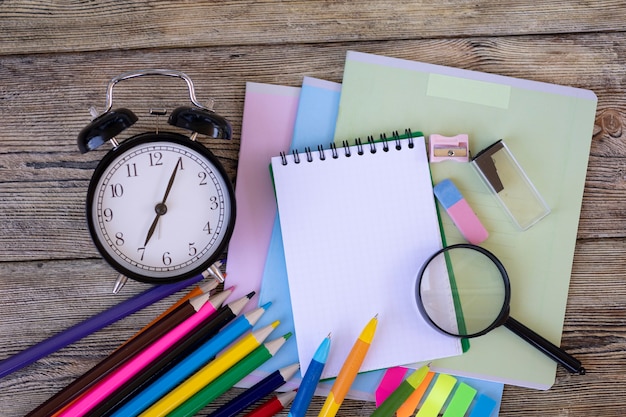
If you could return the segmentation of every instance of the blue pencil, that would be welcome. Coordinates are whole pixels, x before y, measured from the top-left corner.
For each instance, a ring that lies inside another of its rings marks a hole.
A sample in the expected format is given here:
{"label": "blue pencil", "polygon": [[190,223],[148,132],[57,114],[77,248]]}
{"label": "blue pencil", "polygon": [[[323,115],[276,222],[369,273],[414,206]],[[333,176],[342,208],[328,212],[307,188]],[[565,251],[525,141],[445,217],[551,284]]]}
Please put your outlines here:
{"label": "blue pencil", "polygon": [[225,348],[253,327],[271,303],[266,304],[237,318],[212,338],[199,347],[166,373],[139,393],[115,412],[112,417],[133,417],[138,415],[190,376]]}
{"label": "blue pencil", "polygon": [[290,417],[303,417],[305,416],[325,365],[330,349],[330,334],[322,342],[316,351],[302,380],[288,415]]}
{"label": "blue pencil", "polygon": [[299,364],[296,363],[273,372],[263,379],[210,414],[209,417],[233,417],[237,415],[254,403],[272,392],[281,386],[293,376],[299,370]]}
{"label": "blue pencil", "polygon": [[174,293],[202,280],[205,276],[200,275],[177,283],[156,285],[145,291],[81,322],[19,353],[0,362],[0,378],[10,374],[64,347],[129,315]]}

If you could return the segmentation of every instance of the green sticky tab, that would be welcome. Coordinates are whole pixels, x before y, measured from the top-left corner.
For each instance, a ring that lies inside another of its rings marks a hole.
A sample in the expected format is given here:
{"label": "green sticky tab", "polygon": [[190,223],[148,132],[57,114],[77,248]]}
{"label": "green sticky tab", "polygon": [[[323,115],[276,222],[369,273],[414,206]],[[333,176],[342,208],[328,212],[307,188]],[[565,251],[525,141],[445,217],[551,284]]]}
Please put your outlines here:
{"label": "green sticky tab", "polygon": [[477,390],[468,385],[464,383],[460,383],[453,395],[450,402],[447,407],[443,417],[463,417],[468,409],[473,399],[477,392]]}
{"label": "green sticky tab", "polygon": [[446,374],[438,374],[437,378],[428,396],[416,415],[416,417],[437,417],[439,413],[456,383],[456,378]]}
{"label": "green sticky tab", "polygon": [[429,96],[488,106],[496,107],[502,109],[508,109],[510,101],[511,91],[511,86],[478,80],[474,80],[438,74],[430,74],[426,94]]}
{"label": "green sticky tab", "polygon": [[428,366],[423,366],[417,370],[410,375],[410,376],[406,378],[406,380],[411,386],[412,387],[416,389],[422,382],[430,370]]}

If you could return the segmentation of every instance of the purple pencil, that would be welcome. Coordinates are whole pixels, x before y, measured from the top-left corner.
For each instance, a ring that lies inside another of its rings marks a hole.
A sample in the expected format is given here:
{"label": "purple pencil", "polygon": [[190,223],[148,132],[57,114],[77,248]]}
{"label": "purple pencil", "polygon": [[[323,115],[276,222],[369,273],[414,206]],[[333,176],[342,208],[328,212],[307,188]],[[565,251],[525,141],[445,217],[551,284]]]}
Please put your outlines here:
{"label": "purple pencil", "polygon": [[69,328],[0,362],[0,379],[60,349],[141,309],[202,280],[205,277],[201,274],[195,277],[175,283],[157,285],[129,299],[124,301]]}

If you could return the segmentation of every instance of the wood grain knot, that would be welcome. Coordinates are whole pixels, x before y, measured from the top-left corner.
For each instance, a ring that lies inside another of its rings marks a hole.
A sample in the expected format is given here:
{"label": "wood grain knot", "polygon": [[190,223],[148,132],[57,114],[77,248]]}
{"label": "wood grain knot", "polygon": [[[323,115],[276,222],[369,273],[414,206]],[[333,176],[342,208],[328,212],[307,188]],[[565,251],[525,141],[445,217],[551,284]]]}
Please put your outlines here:
{"label": "wood grain knot", "polygon": [[605,133],[612,137],[617,138],[621,136],[622,132],[622,123],[620,114],[615,110],[607,110],[602,113],[599,119],[599,124],[603,133]]}

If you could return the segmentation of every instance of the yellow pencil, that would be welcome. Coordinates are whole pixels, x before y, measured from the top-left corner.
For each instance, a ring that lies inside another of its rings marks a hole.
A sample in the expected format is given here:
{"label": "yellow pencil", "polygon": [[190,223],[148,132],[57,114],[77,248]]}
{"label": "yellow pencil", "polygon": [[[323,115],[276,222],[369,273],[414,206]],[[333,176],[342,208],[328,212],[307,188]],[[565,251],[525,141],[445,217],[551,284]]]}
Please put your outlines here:
{"label": "yellow pencil", "polygon": [[375,316],[368,323],[362,331],[359,337],[353,346],[336,379],[324,404],[319,414],[319,417],[331,417],[335,416],[338,410],[350,388],[365,358],[374,336],[378,320]]}
{"label": "yellow pencil", "polygon": [[187,379],[141,414],[140,417],[158,417],[165,416],[171,412],[203,388],[237,363],[255,349],[260,346],[273,330],[280,323],[276,320],[274,323],[249,334],[233,345]]}

